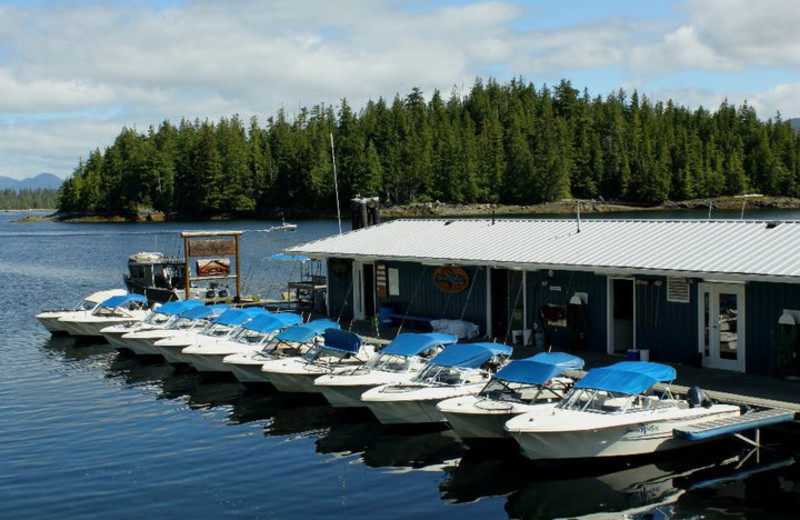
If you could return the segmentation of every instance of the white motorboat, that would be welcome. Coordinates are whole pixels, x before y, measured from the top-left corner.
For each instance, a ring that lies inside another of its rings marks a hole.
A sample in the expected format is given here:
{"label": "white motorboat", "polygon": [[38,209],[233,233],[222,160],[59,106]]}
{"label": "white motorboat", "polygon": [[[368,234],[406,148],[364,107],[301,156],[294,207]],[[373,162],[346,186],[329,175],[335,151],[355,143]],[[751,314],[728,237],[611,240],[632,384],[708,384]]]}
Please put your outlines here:
{"label": "white motorboat", "polygon": [[100,330],[111,325],[120,324],[131,324],[139,322],[149,314],[148,301],[143,295],[128,293],[123,295],[113,296],[105,300],[93,310],[70,314],[60,318],[59,322],[69,334],[78,337],[102,337]]}
{"label": "white motorboat", "polygon": [[662,390],[653,390],[657,384],[670,382],[676,377],[675,368],[658,363],[637,361],[625,361],[606,367],[592,369],[580,380],[560,403],[551,409],[537,409],[520,415],[508,421],[505,428],[519,444],[525,456],[533,460],[575,459],[640,455],[678,448],[689,445],[691,441],[675,438],[672,431],[712,420],[737,417],[742,413],[738,406],[706,402],[701,405],[684,399],[676,399],[666,387]]}
{"label": "white motorboat", "polygon": [[182,354],[183,349],[195,344],[228,338],[237,331],[239,326],[259,315],[268,314],[265,309],[258,307],[249,308],[231,308],[226,310],[200,330],[189,331],[156,341],[153,345],[162,355],[170,365],[188,365],[188,361]]}
{"label": "white motorboat", "polygon": [[300,356],[307,352],[315,342],[322,340],[321,336],[326,329],[340,329],[339,323],[326,319],[317,319],[301,325],[292,326],[280,331],[259,351],[234,354],[224,357],[223,362],[229,365],[235,377],[244,384],[254,384],[269,383],[268,374],[261,369],[266,361],[287,357],[295,357]]}
{"label": "white motorboat", "polygon": [[128,349],[140,356],[163,356],[163,351],[155,346],[155,342],[164,339],[179,336],[186,336],[195,334],[201,330],[212,320],[231,307],[226,304],[215,304],[195,307],[185,311],[178,315],[176,320],[171,322],[161,329],[138,330],[124,334],[123,338]]}
{"label": "white motorboat", "polygon": [[204,306],[204,302],[197,300],[179,300],[165,303],[154,308],[142,321],[132,324],[119,324],[108,326],[99,331],[112,347],[119,351],[131,351],[128,339],[122,337],[128,333],[138,331],[164,329],[171,323],[179,319],[180,314],[192,308]]}
{"label": "white motorboat", "polygon": [[428,362],[427,366],[416,376],[405,383],[383,385],[364,392],[361,398],[382,424],[419,424],[443,422],[444,418],[435,406],[442,400],[464,395],[477,394],[490,378],[492,374],[502,367],[512,353],[512,347],[495,343],[459,343],[448,347]]}
{"label": "white motorboat", "polygon": [[231,336],[222,340],[200,342],[187,347],[182,350],[182,356],[200,373],[226,372],[232,373],[232,366],[222,361],[227,355],[252,353],[259,351],[282,329],[301,323],[303,319],[300,315],[289,312],[260,315],[246,322]]}
{"label": "white motorboat", "polygon": [[284,358],[267,361],[262,365],[262,371],[266,372],[271,384],[281,392],[297,394],[307,394],[320,393],[320,388],[314,385],[314,380],[321,375],[339,372],[365,363],[374,353],[374,348],[370,345],[362,343],[361,337],[353,332],[337,329],[326,329],[323,334],[323,343],[316,343],[301,357]]}
{"label": "white motorboat", "polygon": [[538,408],[555,406],[575,383],[574,379],[565,375],[568,370],[581,370],[585,364],[583,360],[570,354],[558,352],[542,352],[528,358],[514,360],[497,372],[477,395],[466,395],[445,400],[438,403],[437,408],[455,432],[468,444],[497,439],[512,440],[504,428],[505,422],[517,415]]}
{"label": "white motorboat", "polygon": [[120,296],[128,293],[123,289],[113,289],[95,292],[89,295],[72,307],[60,309],[45,310],[36,315],[36,319],[49,331],[53,334],[66,334],[67,332],[63,324],[58,320],[69,315],[82,315],[93,310],[104,301],[114,296]]}
{"label": "white motorboat", "polygon": [[323,375],[316,379],[314,383],[333,407],[362,407],[367,406],[361,400],[361,395],[369,389],[386,384],[407,382],[424,368],[425,364],[445,347],[458,342],[454,335],[439,333],[401,333],[382,349],[362,367],[353,368],[342,372]]}

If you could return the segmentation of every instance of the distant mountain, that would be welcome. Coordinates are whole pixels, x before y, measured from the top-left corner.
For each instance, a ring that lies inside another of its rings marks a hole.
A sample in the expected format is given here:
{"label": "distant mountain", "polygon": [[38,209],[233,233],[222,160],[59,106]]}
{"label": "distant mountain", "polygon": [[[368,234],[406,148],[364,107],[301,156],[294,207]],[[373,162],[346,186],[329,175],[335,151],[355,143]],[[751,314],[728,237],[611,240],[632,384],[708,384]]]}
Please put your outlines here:
{"label": "distant mountain", "polygon": [[793,119],[789,119],[790,124],[792,129],[795,134],[800,131],[800,118],[791,118]]}
{"label": "distant mountain", "polygon": [[5,189],[12,189],[18,191],[22,189],[59,189],[63,183],[63,179],[49,173],[41,173],[31,178],[19,180],[3,176],[0,176],[0,190]]}

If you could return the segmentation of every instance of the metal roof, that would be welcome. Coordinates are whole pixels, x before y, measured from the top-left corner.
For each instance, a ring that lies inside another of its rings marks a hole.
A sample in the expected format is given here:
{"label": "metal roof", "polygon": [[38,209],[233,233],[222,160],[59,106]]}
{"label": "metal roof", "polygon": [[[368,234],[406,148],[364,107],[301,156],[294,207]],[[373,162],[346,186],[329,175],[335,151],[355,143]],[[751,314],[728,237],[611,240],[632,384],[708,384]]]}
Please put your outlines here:
{"label": "metal roof", "polygon": [[321,258],[349,258],[367,261],[392,260],[419,262],[428,264],[481,265],[531,270],[544,269],[591,271],[603,274],[652,274],[734,280],[767,280],[800,282],[800,221],[711,220],[621,220],[583,219],[578,226],[577,220],[491,219],[400,219],[296,246],[286,251]]}

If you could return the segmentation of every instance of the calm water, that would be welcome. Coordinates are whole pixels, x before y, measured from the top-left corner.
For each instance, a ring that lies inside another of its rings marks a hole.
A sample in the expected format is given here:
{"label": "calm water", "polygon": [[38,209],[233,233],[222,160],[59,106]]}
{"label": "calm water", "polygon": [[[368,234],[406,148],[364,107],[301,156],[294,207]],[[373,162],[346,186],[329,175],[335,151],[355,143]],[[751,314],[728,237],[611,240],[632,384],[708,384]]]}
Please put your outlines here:
{"label": "calm water", "polygon": [[276,286],[273,281],[295,276],[294,267],[263,261],[265,257],[295,243],[333,234],[338,228],[332,221],[302,221],[296,233],[257,233],[275,222],[243,221],[230,223],[105,225],[101,224],[11,223],[19,214],[0,214],[0,433],[0,518],[324,518],[353,520],[379,518],[543,518],[569,517],[618,518],[625,514],[641,518],[796,518],[800,502],[800,470],[791,457],[800,453],[779,431],[765,435],[772,448],[750,456],[737,445],[721,445],[670,458],[633,464],[543,471],[529,466],[519,455],[468,451],[448,432],[386,430],[367,416],[337,412],[321,402],[288,400],[275,393],[247,393],[235,382],[203,382],[190,373],[176,374],[167,365],[122,358],[105,344],[77,344],[69,338],[52,338],[33,318],[40,310],[70,305],[94,290],[120,286],[128,255],[145,249],[181,254],[180,230],[243,229],[242,247],[245,292],[266,294]]}

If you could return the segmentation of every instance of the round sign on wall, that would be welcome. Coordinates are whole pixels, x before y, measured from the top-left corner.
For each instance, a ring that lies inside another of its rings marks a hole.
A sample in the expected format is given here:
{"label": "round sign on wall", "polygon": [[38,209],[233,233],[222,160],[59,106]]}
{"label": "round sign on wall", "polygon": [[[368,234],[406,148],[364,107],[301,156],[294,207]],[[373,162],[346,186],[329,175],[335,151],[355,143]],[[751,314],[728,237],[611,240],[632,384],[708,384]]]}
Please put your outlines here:
{"label": "round sign on wall", "polygon": [[463,268],[455,266],[440,266],[435,269],[433,273],[433,281],[437,288],[445,292],[455,293],[465,290],[469,285],[469,275]]}

